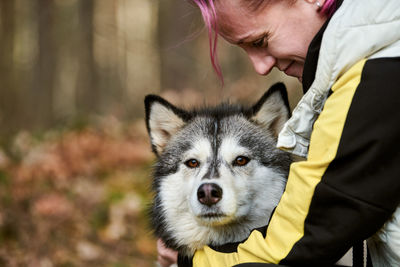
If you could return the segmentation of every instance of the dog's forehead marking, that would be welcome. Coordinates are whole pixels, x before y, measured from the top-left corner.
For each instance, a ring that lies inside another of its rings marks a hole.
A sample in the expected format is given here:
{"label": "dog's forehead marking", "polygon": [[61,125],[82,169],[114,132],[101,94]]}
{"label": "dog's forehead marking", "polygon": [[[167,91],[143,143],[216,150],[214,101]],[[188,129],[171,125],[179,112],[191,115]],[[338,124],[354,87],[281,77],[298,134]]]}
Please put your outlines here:
{"label": "dog's forehead marking", "polygon": [[213,142],[213,146],[214,154],[216,154],[218,148],[217,148],[218,128],[218,121],[214,121],[214,127]]}
{"label": "dog's forehead marking", "polygon": [[[214,121],[214,125],[213,144],[213,157],[210,165],[209,176],[210,178],[214,178],[216,176],[216,172],[218,157],[218,146],[217,142],[218,138],[218,121]],[[220,175],[218,174],[217,174],[218,176]]]}

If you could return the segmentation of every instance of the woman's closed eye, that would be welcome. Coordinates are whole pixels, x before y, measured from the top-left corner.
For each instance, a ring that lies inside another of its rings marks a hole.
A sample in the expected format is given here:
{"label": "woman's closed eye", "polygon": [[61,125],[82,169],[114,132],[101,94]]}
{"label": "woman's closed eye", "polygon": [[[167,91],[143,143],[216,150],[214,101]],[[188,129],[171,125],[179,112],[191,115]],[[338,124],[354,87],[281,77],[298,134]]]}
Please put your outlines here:
{"label": "woman's closed eye", "polygon": [[254,47],[258,47],[256,48],[263,47],[267,47],[268,43],[267,36],[263,36],[262,38],[257,39],[257,40],[252,42],[251,45]]}

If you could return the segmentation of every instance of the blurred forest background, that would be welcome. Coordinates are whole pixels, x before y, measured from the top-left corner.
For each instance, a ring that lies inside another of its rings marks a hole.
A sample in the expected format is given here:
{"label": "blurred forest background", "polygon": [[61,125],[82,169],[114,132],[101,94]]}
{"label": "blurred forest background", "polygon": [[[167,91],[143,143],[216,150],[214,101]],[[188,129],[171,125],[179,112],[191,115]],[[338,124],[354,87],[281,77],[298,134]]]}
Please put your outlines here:
{"label": "blurred forest background", "polygon": [[160,94],[174,104],[187,107],[218,103],[223,100],[251,103],[260,97],[271,84],[278,81],[286,81],[292,106],[300,97],[299,83],[274,71],[267,77],[260,77],[253,70],[243,51],[220,41],[218,50],[225,81],[224,88],[214,73],[209,60],[207,35],[198,10],[183,0],[0,0],[0,266],[153,266],[156,258],[155,243],[146,216],[146,208],[150,200],[151,168],[154,158],[151,153],[143,118],[144,114],[143,100],[145,95],[151,93]]}

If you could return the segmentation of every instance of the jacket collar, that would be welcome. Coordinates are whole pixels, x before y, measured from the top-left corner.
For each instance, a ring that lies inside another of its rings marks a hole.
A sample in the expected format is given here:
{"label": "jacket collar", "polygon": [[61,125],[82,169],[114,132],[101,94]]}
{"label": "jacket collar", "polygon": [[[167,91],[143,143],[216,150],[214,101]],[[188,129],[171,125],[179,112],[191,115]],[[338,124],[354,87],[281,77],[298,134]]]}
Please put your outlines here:
{"label": "jacket collar", "polygon": [[[329,23],[331,17],[330,16],[323,25],[319,31],[314,37],[308,49],[305,61],[303,73],[302,78],[303,93],[306,93],[312,84],[315,78],[315,74],[316,72],[320,49],[323,35]],[[344,0],[337,0],[336,9],[338,9]]]}

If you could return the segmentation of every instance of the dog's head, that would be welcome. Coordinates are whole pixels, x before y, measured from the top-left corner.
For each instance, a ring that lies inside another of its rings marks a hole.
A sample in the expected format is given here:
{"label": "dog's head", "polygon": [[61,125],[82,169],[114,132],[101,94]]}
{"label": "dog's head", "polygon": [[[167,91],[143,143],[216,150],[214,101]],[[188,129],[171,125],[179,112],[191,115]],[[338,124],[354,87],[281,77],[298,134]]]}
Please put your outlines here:
{"label": "dog's head", "polygon": [[241,240],[247,236],[251,229],[267,224],[271,213],[277,204],[284,189],[291,160],[288,154],[275,148],[277,136],[289,116],[289,109],[285,85],[279,83],[270,88],[253,107],[247,108],[225,104],[212,108],[188,111],[176,107],[160,97],[151,94],[145,98],[147,128],[149,133],[153,150],[157,156],[153,186],[155,197],[151,213],[152,221],[156,234],[163,239],[167,245],[190,254],[196,249],[208,244],[217,245]]}

